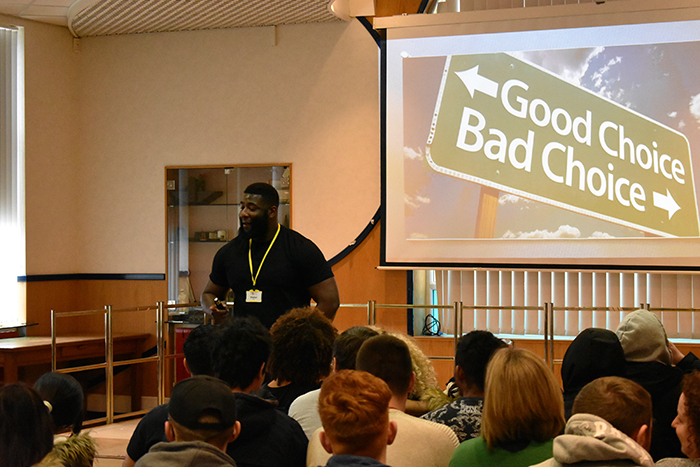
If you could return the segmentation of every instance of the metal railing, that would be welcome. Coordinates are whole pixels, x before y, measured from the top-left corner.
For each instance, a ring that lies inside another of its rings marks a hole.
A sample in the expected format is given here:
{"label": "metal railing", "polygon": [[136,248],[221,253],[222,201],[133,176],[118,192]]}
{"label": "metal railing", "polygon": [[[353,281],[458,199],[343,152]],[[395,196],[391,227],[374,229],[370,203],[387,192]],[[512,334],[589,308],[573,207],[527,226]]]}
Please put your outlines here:
{"label": "metal railing", "polygon": [[[154,306],[150,306],[116,309],[107,304],[104,309],[79,311],[59,312],[51,309],[51,370],[61,373],[73,373],[90,370],[105,369],[105,391],[106,403],[105,417],[92,420],[92,422],[104,421],[109,424],[114,422],[115,418],[123,418],[143,413],[143,410],[121,414],[115,417],[114,408],[114,378],[115,368],[120,367],[152,362],[157,362],[157,383],[158,389],[157,400],[159,405],[164,403],[165,397],[165,385],[164,374],[166,358],[176,358],[178,354],[165,355],[164,322],[165,307],[164,302],[159,302]],[[104,332],[105,358],[104,362],[70,367],[57,368],[57,319],[78,316],[95,315],[104,314]],[[114,344],[113,321],[114,314],[124,313],[145,312],[155,312],[156,332],[156,355],[151,357],[143,357],[117,361],[114,360]]]}
{"label": "metal railing", "polygon": [[[104,421],[111,424],[116,419],[133,416],[146,411],[138,411],[114,415],[114,368],[151,362],[157,362],[158,405],[165,402],[165,374],[166,362],[184,355],[172,352],[166,354],[165,328],[171,324],[166,318],[168,311],[173,309],[198,307],[198,304],[166,304],[162,301],[153,306],[114,309],[108,305],[101,310],[72,311],[58,313],[51,309],[51,367],[54,372],[69,373],[98,369],[105,369],[106,391],[106,416],[102,419],[91,420],[95,422]],[[629,312],[642,308],[655,312],[700,312],[698,308],[653,308],[646,304],[642,304],[638,307],[560,307],[548,302],[541,306],[517,306],[465,305],[461,302],[455,302],[451,305],[395,304],[379,304],[374,299],[362,304],[341,304],[339,308],[366,308],[366,325],[377,326],[377,309],[409,309],[452,310],[454,333],[453,338],[454,352],[452,356],[427,356],[432,360],[454,360],[458,342],[464,332],[463,320],[465,311],[543,311],[543,327],[541,335],[544,342],[544,357],[549,366],[553,369],[555,363],[561,363],[561,359],[554,359],[554,332],[555,312],[569,311],[578,312],[593,312],[597,311],[612,312]],[[61,318],[104,314],[105,354],[105,362],[73,367],[57,368],[56,319]],[[156,356],[144,357],[118,361],[114,361],[114,345],[113,322],[114,314],[134,312],[154,312],[156,320]]]}

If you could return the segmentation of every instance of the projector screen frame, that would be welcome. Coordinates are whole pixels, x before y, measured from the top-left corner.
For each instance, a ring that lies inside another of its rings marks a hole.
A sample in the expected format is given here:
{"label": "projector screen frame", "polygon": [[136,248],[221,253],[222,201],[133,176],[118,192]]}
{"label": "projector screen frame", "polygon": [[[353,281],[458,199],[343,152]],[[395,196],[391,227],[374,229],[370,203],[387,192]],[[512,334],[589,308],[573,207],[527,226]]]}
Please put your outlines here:
{"label": "projector screen frame", "polygon": [[[687,251],[700,251],[700,238],[693,237],[659,238],[614,238],[603,240],[612,244],[624,244],[643,251],[650,242],[674,243],[675,247],[668,249],[671,254],[663,257],[636,257],[612,256],[590,257],[564,256],[547,258],[521,257],[512,254],[501,257],[475,258],[466,256],[463,260],[453,261],[424,254],[420,259],[398,260],[387,254],[387,233],[392,215],[387,192],[387,147],[389,143],[387,135],[387,81],[388,41],[413,37],[435,37],[568,29],[619,25],[664,23],[689,19],[700,20],[700,2],[687,0],[668,5],[655,0],[643,0],[634,2],[616,1],[601,4],[580,4],[478,11],[429,15],[411,15],[375,19],[374,26],[380,34],[380,76],[382,219],[380,256],[380,267],[390,269],[424,269],[428,268],[461,269],[565,270],[600,271],[700,272],[700,253],[688,257]],[[476,240],[490,243],[492,249],[500,249],[505,244],[511,253],[532,242],[545,242],[555,249],[568,250],[577,249],[576,244],[586,243],[589,239],[500,239]]]}

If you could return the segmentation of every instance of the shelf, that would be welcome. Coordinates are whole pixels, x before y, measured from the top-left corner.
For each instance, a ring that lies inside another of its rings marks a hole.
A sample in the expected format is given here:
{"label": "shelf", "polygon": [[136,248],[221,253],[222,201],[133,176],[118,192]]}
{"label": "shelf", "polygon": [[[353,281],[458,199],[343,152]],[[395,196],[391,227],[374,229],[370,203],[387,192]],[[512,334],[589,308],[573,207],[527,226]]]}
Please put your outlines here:
{"label": "shelf", "polygon": [[[192,204],[192,203],[184,205],[190,207],[224,207],[231,206],[238,207],[240,204],[240,202],[236,202],[234,203],[219,203],[201,204],[203,203]],[[289,206],[289,201],[280,201],[279,206]],[[168,203],[168,207],[177,207],[180,205],[172,203]]]}
{"label": "shelf", "polygon": [[180,206],[180,201],[186,199],[187,201],[186,205],[190,206],[195,205],[213,205],[212,203],[223,196],[224,192],[220,191],[168,191],[168,204],[171,206]]}

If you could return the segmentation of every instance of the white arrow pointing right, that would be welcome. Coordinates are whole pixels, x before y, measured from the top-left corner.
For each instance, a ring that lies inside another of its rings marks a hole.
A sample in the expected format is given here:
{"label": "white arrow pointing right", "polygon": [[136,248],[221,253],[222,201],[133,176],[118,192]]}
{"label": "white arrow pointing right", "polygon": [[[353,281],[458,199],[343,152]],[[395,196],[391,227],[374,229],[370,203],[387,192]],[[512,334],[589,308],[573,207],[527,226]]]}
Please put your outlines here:
{"label": "white arrow pointing right", "polygon": [[474,68],[460,72],[454,72],[462,81],[473,99],[474,94],[477,90],[494,98],[497,97],[498,89],[498,83],[478,74],[479,66],[477,64]]}
{"label": "white arrow pointing right", "polygon": [[653,191],[653,202],[654,206],[668,211],[669,221],[677,211],[681,209],[674,199],[671,195],[668,189],[666,195],[661,194]]}

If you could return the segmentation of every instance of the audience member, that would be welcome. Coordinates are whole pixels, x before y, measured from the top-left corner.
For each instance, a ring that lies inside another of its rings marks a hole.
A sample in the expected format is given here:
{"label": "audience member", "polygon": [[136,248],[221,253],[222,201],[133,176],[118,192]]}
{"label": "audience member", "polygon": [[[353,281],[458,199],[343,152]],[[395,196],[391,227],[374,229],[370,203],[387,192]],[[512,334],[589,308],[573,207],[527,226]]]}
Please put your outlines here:
{"label": "audience member", "polygon": [[518,348],[503,348],[494,353],[487,367],[483,411],[480,436],[461,443],[455,451],[449,467],[526,467],[552,457],[552,440],[564,427],[563,397],[553,374],[541,358],[532,352]]}
{"label": "audience member", "polygon": [[677,408],[683,375],[695,369],[700,369],[700,360],[691,353],[685,356],[668,340],[665,330],[660,320],[654,313],[641,309],[627,315],[617,328],[616,333],[622,345],[627,363],[626,368],[627,377],[643,386],[651,394],[654,417],[650,453],[655,460],[668,457],[683,457],[680,443],[671,424],[677,414]]}
{"label": "audience member", "polygon": [[700,466],[700,438],[698,428],[700,425],[700,373],[696,370],[684,376],[682,387],[682,392],[678,402],[677,415],[672,423],[680,442],[682,452],[689,458],[667,458],[659,460],[656,465],[664,467],[696,467]]}
{"label": "audience member", "polygon": [[64,467],[89,467],[93,465],[96,452],[95,440],[88,434],[80,434],[83,418],[83,391],[79,382],[72,376],[55,372],[50,372],[41,376],[36,382],[34,388],[43,399],[51,415],[53,434],[71,432],[68,436],[55,436],[53,450],[37,466],[45,466],[60,465]]}
{"label": "audience member", "polygon": [[622,377],[611,376],[597,379],[582,388],[575,400],[572,411],[573,415],[567,423],[564,434],[554,439],[553,458],[536,466],[545,467],[566,465],[591,467],[617,465],[629,465],[651,467],[655,464],[647,451],[651,441],[652,406],[650,394],[637,383]]}
{"label": "audience member", "polygon": [[[127,454],[121,467],[133,467],[138,459],[147,453],[152,446],[160,442],[168,441],[164,429],[164,423],[168,417],[168,404],[163,404],[149,411],[141,420],[134,431],[127,447]],[[213,376],[212,361],[212,344],[216,327],[212,325],[200,325],[192,330],[188,335],[183,345],[184,363],[185,368],[192,376],[203,375]]]}
{"label": "audience member", "polygon": [[162,442],[155,445],[136,463],[136,467],[159,467],[163,466],[186,467],[205,466],[209,467],[220,466],[236,466],[235,461],[225,453],[227,445],[237,437],[240,431],[240,424],[236,419],[236,398],[226,383],[210,376],[195,376],[178,383],[174,386],[168,406],[169,419],[165,423],[164,428],[169,442]]}
{"label": "audience member", "polygon": [[34,388],[43,399],[50,410],[53,423],[53,429],[54,433],[60,433],[69,429],[74,434],[80,433],[82,427],[83,415],[83,391],[79,382],[72,376],[55,372],[50,372],[41,376],[35,383]]}
{"label": "audience member", "polygon": [[[282,465],[292,467],[300,467],[305,465],[306,451],[308,440],[298,423],[276,408],[275,404],[250,394],[261,389],[265,375],[265,366],[270,355],[271,345],[270,332],[254,317],[229,319],[217,328],[213,336],[212,349],[212,368],[215,376],[229,385],[236,398],[237,419],[241,426],[240,434],[236,440],[228,444],[225,452],[236,461],[237,467],[276,467]],[[165,414],[160,414],[160,430],[157,421],[153,416],[148,427],[142,430],[141,437],[146,440],[165,441],[164,436],[163,425],[167,418],[167,405]],[[131,459],[133,437],[127,450]],[[141,446],[148,443],[142,441],[137,445]]]}
{"label": "audience member", "polygon": [[0,467],[29,467],[39,462],[52,450],[53,444],[52,422],[50,414],[40,395],[33,389],[22,384],[9,384],[0,388]]}
{"label": "audience member", "polygon": [[183,346],[183,352],[184,356],[183,363],[187,372],[191,375],[213,375],[212,360],[212,342],[216,327],[212,324],[204,324],[196,327],[188,334]]}
{"label": "audience member", "polygon": [[287,413],[292,402],[301,395],[319,388],[322,380],[330,373],[333,353],[333,344],[337,335],[337,331],[330,320],[319,311],[310,307],[293,309],[277,319],[270,329],[272,340],[272,351],[269,363],[269,373],[272,379],[263,389],[270,392],[279,403],[278,408]]}
{"label": "audience member", "polygon": [[321,444],[331,456],[326,467],[385,466],[387,445],[392,443],[396,435],[397,427],[395,421],[389,421],[389,404],[392,394],[385,382],[369,373],[350,370],[339,370],[324,381],[319,399],[319,410],[324,429],[319,433]]}
{"label": "audience member", "polygon": [[[360,347],[365,340],[378,334],[376,331],[365,326],[356,326],[348,329],[339,335],[335,340],[333,347],[333,370],[334,372],[346,369],[351,370],[355,369],[355,362],[357,353]],[[300,396],[290,405],[289,411],[289,415],[298,422],[304,430],[309,439],[317,429],[321,427],[321,421],[318,409],[318,402],[320,389],[316,389]]]}
{"label": "audience member", "polygon": [[427,414],[423,415],[424,419],[443,424],[451,428],[458,437],[460,442],[479,436],[481,429],[481,419],[483,404],[486,367],[493,353],[499,349],[507,345],[488,331],[475,330],[461,337],[458,343],[455,358],[454,376],[456,384],[459,389],[460,398],[455,401]]}
{"label": "audience member", "polygon": [[565,415],[567,419],[570,417],[573,404],[578,392],[588,383],[598,378],[608,376],[626,377],[626,365],[624,353],[617,335],[610,330],[595,328],[588,328],[579,333],[569,346],[562,361],[561,374],[564,392],[564,399]]}
{"label": "audience member", "polygon": [[[453,451],[459,443],[455,434],[446,426],[420,419],[404,413],[408,395],[415,381],[410,352],[406,344],[397,337],[387,334],[383,334],[366,340],[358,352],[356,364],[357,370],[365,371],[385,381],[392,393],[390,404],[389,419],[397,423],[398,432],[394,443],[387,448],[387,463],[393,467],[416,466],[429,467],[447,466]],[[313,467],[326,464],[328,455],[321,445],[318,430],[311,438],[306,466]]]}
{"label": "audience member", "polygon": [[216,336],[213,365],[215,376],[227,383],[235,393],[238,418],[241,424],[241,432],[238,438],[228,446],[227,453],[235,460],[238,467],[304,467],[308,441],[299,424],[280,410],[272,403],[250,394],[261,388],[265,375],[265,367],[270,355],[271,343],[269,331],[255,318],[234,318],[223,325]]}
{"label": "audience member", "polygon": [[416,380],[413,388],[408,395],[405,412],[412,415],[419,416],[443,406],[455,400],[445,394],[437,380],[435,369],[427,355],[423,352],[412,337],[404,333],[395,331],[386,331],[380,328],[375,327],[380,334],[386,333],[395,337],[403,341],[407,346],[410,352],[411,356],[413,370],[416,375]]}

